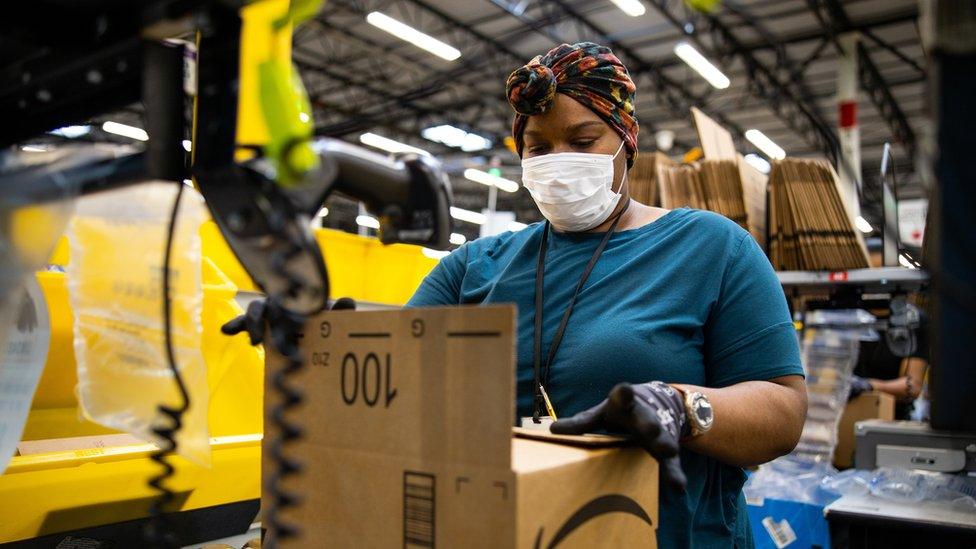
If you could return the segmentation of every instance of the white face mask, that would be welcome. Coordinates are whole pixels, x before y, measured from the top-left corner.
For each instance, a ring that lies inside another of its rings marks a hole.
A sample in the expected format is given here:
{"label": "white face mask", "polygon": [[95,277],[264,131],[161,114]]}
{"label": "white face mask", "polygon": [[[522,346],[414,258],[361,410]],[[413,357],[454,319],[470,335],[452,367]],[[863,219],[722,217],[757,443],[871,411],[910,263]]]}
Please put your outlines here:
{"label": "white face mask", "polygon": [[601,224],[611,215],[621,198],[621,194],[612,190],[614,175],[614,160],[623,148],[623,142],[615,154],[569,153],[557,153],[522,159],[522,180],[541,212],[557,230],[568,232],[577,232],[589,230]]}

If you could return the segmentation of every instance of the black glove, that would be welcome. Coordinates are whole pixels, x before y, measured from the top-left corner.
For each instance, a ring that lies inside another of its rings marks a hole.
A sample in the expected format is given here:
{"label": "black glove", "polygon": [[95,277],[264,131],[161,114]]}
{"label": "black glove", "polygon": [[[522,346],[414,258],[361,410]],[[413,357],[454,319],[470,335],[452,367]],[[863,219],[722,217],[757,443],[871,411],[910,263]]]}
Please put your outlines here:
{"label": "black glove", "polygon": [[860,376],[852,375],[850,391],[848,398],[848,402],[861,394],[873,390],[873,388],[869,380]]}
{"label": "black glove", "polygon": [[679,392],[665,383],[655,381],[646,384],[634,385],[626,383],[619,384],[610,391],[608,398],[596,406],[565,419],[560,419],[552,424],[550,429],[553,434],[577,435],[602,430],[631,434],[650,455],[659,461],[662,482],[669,487],[684,491],[686,484],[686,478],[682,470],[678,453],[680,439],[690,433],[690,427],[687,423],[683,399]]}
{"label": "black glove", "polygon": [[[221,332],[227,335],[235,335],[245,330],[248,334],[252,345],[262,344],[265,330],[264,324],[267,314],[266,299],[256,299],[249,303],[244,314],[234,318],[222,325]],[[334,302],[329,310],[356,310],[356,302],[351,298],[343,297]]]}
{"label": "black glove", "polygon": [[247,331],[252,345],[257,345],[263,343],[264,331],[264,325],[266,306],[266,300],[262,298],[251,301],[248,305],[245,313],[232,319],[221,326],[221,332],[227,335],[235,335],[243,331]]}

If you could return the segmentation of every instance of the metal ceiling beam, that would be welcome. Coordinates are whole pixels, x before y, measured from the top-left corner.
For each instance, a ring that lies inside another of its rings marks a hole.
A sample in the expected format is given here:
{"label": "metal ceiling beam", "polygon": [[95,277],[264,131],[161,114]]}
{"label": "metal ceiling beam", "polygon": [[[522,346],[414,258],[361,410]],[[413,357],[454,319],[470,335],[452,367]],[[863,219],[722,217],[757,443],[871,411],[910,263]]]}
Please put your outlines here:
{"label": "metal ceiling beam", "polygon": [[[341,125],[319,128],[319,133],[327,135],[342,135],[365,129],[381,121],[398,120],[416,113],[396,113],[395,108],[442,93],[448,87],[474,77],[484,78],[486,70],[501,73],[509,63],[500,61],[502,57],[523,62],[520,55],[503,44],[488,37],[425,2],[411,0],[408,4],[401,2],[400,6],[413,6],[436,18],[440,24],[447,26],[457,35],[456,44],[469,44],[461,61],[453,62],[450,69],[434,72],[425,79],[423,83],[404,92],[395,94],[386,89],[384,96],[388,100],[385,104],[373,105],[363,109],[357,118]],[[346,2],[336,2],[344,8],[363,17],[374,7],[380,7],[381,3],[357,2],[353,4]],[[484,94],[469,86],[456,86],[469,90],[468,104],[487,101]],[[414,103],[415,108],[431,111],[435,109],[420,107]],[[385,7],[390,2],[382,2]],[[500,81],[505,78],[497,75]]]}
{"label": "metal ceiling beam", "polygon": [[[711,56],[728,62],[736,58],[744,65],[749,81],[749,86],[755,96],[766,102],[772,110],[785,125],[832,160],[837,161],[839,147],[836,136],[831,128],[813,107],[803,98],[805,88],[795,82],[782,82],[772,69],[755,57],[751,50],[746,49],[742,41],[715,15],[701,13],[698,23],[692,22],[693,28],[687,35]],[[689,22],[680,14],[674,12],[676,3],[665,0],[649,0],[650,4],[667,20],[680,30],[684,30]],[[709,49],[701,38],[702,28],[713,41],[713,47]],[[750,22],[746,16],[738,14],[745,24]],[[757,31],[761,36],[765,33],[760,27]],[[784,59],[786,65],[789,59]]]}
{"label": "metal ceiling beam", "polygon": [[[915,159],[917,147],[914,133],[903,112],[890,90],[888,84],[863,44],[859,42],[857,48],[859,77],[861,89],[866,93],[878,112],[882,114],[891,130],[894,140],[903,146],[911,158]],[[838,35],[855,29],[842,4],[837,0],[807,0],[809,8],[819,20],[838,51],[843,55],[843,49],[838,40]]]}
{"label": "metal ceiling beam", "polygon": [[[918,17],[918,10],[917,5],[913,5],[908,9],[895,11],[878,15],[869,16],[859,20],[854,26],[854,30],[874,29],[875,28],[915,21]],[[823,28],[818,26],[797,31],[792,33],[777,37],[776,43],[787,46],[824,38]],[[632,41],[631,46],[636,49],[665,44],[671,44],[682,35],[681,30],[675,35],[657,36],[642,40]],[[753,52],[766,50],[774,47],[764,40],[743,43],[743,48]],[[679,65],[680,61],[674,60],[664,61],[662,66]],[[733,30],[739,27],[732,25]]]}
{"label": "metal ceiling beam", "polygon": [[[738,90],[723,95],[723,100],[736,105],[736,113],[745,113],[751,110],[757,110],[765,107],[766,103],[760,99],[755,98],[745,90]],[[823,104],[825,100],[836,98],[836,89],[831,80],[822,82],[813,82],[810,99],[818,103],[824,108],[829,108],[833,103]],[[924,83],[925,78],[917,74],[910,74],[887,80],[889,89],[893,90],[904,87]],[[742,101],[745,99],[753,99],[750,101]]]}
{"label": "metal ceiling beam", "polygon": [[[588,13],[596,13],[616,8],[608,3],[597,3],[590,0],[575,0],[574,5]],[[509,12],[494,12],[464,23],[469,27],[476,28],[482,25],[495,22],[509,16]],[[495,39],[503,43],[510,44],[513,39],[525,34],[524,28],[518,27],[498,34]],[[569,18],[566,14],[559,12],[544,21],[549,25],[555,25]],[[527,7],[524,14],[537,8],[544,9],[548,4],[548,0],[536,0]],[[404,42],[397,42],[389,46],[389,51],[395,52],[412,47]],[[354,5],[348,3],[342,4],[329,3],[329,6],[347,10]],[[392,2],[376,3],[377,10],[389,6]],[[356,5],[355,12],[362,11]],[[352,62],[356,60],[351,58],[346,61]],[[504,0],[499,1],[504,3]]]}
{"label": "metal ceiling beam", "polygon": [[917,62],[911,58],[890,42],[882,39],[869,29],[865,28],[860,31],[862,35],[868,38],[879,47],[887,51],[922,75],[926,75],[926,70]]}
{"label": "metal ceiling beam", "polygon": [[[606,30],[597,25],[564,0],[552,0],[567,13],[592,33],[594,39],[611,48],[615,53],[628,67],[635,82],[641,77],[648,78],[656,99],[669,107],[674,117],[688,121],[691,116],[690,107],[695,106],[708,110],[704,99],[695,95],[691,90],[664,73],[660,67],[643,59],[632,49],[610,38]],[[744,131],[740,126],[729,119],[723,113],[708,112],[712,116],[738,136],[742,136]]]}
{"label": "metal ceiling beam", "polygon": [[[672,80],[662,77],[659,70],[654,70],[660,76],[651,78],[652,85],[677,116],[688,118],[687,109],[692,103],[701,105],[704,101],[689,101],[690,92]],[[442,23],[454,26],[472,34],[477,41],[487,40],[491,47],[499,50],[515,62],[523,62],[519,54],[500,42],[475,31],[439,9],[422,0],[411,0],[411,3],[435,15]],[[483,70],[479,63],[469,62],[463,71],[459,71],[435,73],[434,79],[436,84],[446,83],[463,78],[462,72],[480,74]],[[383,108],[371,117],[368,112],[360,118],[360,123],[354,128],[336,127],[328,129],[327,133],[349,132],[373,122],[377,117],[389,115],[389,108]],[[559,3],[570,16],[579,19],[584,19],[575,6],[564,1]],[[364,15],[368,8],[361,3],[354,5],[339,2],[339,5],[352,10],[358,10],[358,15]],[[400,97],[400,102],[407,97],[417,97],[436,92],[431,85],[419,94],[413,91]],[[636,72],[648,71],[649,62],[637,63]],[[737,133],[741,133],[741,128],[727,120],[719,120],[728,125]],[[595,28],[590,22],[586,21],[591,29],[605,36],[603,29]],[[535,28],[539,30],[542,23],[536,21]],[[547,19],[552,20],[552,13]],[[629,51],[632,58],[634,52]]]}
{"label": "metal ceiling beam", "polygon": [[[411,4],[423,9],[434,16],[443,24],[465,34],[468,39],[457,43],[475,43],[487,51],[480,56],[465,55],[469,59],[456,68],[432,74],[424,85],[406,92],[398,97],[400,101],[428,97],[442,90],[444,85],[467,74],[484,74],[484,65],[493,63],[490,57],[493,51],[511,61],[508,67],[515,67],[525,62],[522,55],[515,51],[507,44],[481,33],[424,0],[406,0]],[[636,71],[649,77],[652,86],[658,97],[668,103],[677,115],[687,119],[691,105],[703,106],[701,101],[688,100],[695,96],[685,87],[645,62],[636,62]],[[332,135],[348,133],[363,129],[381,119],[398,119],[401,115],[391,115],[388,109],[377,109],[372,112],[361,113],[359,118],[342,126],[320,128],[321,133]],[[574,20],[586,22],[587,26],[602,36],[607,36],[603,30],[595,27],[581,15],[574,6],[561,0],[559,4]],[[364,16],[369,9],[360,2],[356,5],[340,2],[343,7]],[[741,135],[742,129],[720,115],[719,120]],[[497,66],[497,55],[494,60]],[[504,71],[507,76],[507,67]]]}

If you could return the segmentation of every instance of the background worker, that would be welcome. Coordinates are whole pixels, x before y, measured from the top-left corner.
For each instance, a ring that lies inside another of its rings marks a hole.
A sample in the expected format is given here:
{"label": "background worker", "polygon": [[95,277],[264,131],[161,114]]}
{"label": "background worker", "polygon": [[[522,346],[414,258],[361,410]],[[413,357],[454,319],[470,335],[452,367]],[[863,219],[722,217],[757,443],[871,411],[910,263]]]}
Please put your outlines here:
{"label": "background worker", "polygon": [[860,341],[858,361],[855,367],[851,387],[850,399],[871,390],[891,394],[896,399],[895,419],[910,419],[914,402],[922,393],[929,365],[929,347],[926,329],[917,329],[915,333],[916,343],[906,357],[898,356],[892,350],[887,341],[887,331],[881,330],[877,341]]}

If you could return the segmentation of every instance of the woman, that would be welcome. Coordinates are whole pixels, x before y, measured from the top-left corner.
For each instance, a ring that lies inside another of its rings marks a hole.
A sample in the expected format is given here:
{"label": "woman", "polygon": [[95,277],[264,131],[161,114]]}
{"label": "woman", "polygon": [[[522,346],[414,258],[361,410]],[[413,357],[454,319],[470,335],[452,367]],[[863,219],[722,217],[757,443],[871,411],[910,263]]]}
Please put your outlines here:
{"label": "woman", "polygon": [[407,306],[496,303],[515,303],[518,307],[518,408],[521,416],[539,416],[545,391],[562,419],[551,426],[553,432],[578,433],[603,429],[630,432],[661,464],[662,481],[658,541],[662,547],[752,546],[752,541],[741,488],[745,477],[742,468],[767,461],[791,451],[800,435],[807,405],[796,340],[783,293],[767,260],[753,239],[733,222],[712,213],[685,209],[668,211],[631,201],[625,176],[637,152],[637,122],[634,116],[634,85],[626,69],[608,48],[589,43],[559,46],[512,73],[507,82],[507,96],[516,112],[513,134],[523,165],[523,182],[547,220],[516,232],[471,241],[443,259],[423,282]]}

